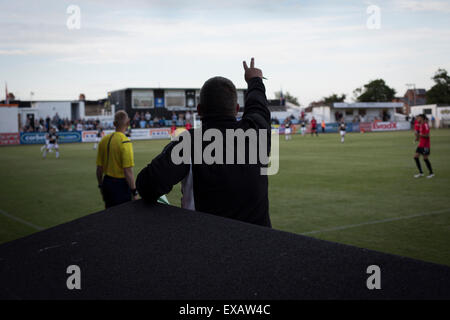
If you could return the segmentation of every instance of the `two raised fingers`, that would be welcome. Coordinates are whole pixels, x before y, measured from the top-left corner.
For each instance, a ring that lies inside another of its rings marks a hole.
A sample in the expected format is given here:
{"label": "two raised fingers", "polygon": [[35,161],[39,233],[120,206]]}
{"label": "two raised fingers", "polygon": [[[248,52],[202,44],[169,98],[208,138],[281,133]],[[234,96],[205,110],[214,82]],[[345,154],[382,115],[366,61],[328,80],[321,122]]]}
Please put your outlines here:
{"label": "two raised fingers", "polygon": [[[252,56],[250,64],[250,68],[254,68],[254,59]],[[243,61],[244,70],[248,70],[249,69],[247,64],[246,61]]]}

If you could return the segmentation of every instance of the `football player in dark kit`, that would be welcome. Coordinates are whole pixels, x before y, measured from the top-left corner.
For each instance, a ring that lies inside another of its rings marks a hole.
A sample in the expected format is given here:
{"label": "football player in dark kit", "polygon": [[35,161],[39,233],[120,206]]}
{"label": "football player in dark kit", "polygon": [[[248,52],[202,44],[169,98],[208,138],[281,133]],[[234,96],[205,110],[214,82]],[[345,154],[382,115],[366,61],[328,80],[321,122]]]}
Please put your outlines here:
{"label": "football player in dark kit", "polygon": [[425,114],[422,114],[417,117],[419,128],[418,137],[415,139],[419,141],[414,157],[419,173],[413,176],[416,178],[419,178],[424,176],[420,162],[419,158],[421,154],[425,163],[429,171],[428,179],[434,177],[434,173],[430,162],[428,158],[430,154],[430,129],[428,124],[428,120]]}

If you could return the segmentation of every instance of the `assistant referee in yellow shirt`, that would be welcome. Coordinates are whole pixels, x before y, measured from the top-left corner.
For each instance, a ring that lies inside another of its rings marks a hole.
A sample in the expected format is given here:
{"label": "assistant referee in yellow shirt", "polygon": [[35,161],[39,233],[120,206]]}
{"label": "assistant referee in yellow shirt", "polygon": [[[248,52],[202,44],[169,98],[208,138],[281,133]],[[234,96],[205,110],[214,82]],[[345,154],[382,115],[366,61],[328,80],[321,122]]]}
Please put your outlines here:
{"label": "assistant referee in yellow shirt", "polygon": [[114,123],[116,131],[103,137],[99,144],[96,163],[97,165],[97,175],[98,185],[102,193],[106,208],[137,199],[137,193],[135,184],[133,168],[134,164],[133,148],[130,140],[125,134],[130,122],[128,115],[125,111],[121,110],[115,114]]}

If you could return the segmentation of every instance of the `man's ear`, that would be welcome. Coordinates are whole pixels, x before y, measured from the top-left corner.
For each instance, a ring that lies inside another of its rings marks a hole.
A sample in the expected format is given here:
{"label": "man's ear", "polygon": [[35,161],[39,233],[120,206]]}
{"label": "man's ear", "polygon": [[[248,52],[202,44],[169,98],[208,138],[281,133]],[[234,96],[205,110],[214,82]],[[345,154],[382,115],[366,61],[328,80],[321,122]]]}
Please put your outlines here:
{"label": "man's ear", "polygon": [[117,121],[114,121],[113,124],[116,128],[118,124]]}
{"label": "man's ear", "polygon": [[201,106],[199,103],[197,106],[197,112],[199,116],[202,116]]}

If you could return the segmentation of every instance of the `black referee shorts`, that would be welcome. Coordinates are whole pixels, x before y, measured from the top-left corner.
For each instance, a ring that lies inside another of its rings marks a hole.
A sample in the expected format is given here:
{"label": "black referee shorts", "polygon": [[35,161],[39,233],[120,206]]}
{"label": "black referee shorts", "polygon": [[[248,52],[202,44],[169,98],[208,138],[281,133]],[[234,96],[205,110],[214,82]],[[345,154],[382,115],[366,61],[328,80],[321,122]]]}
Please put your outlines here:
{"label": "black referee shorts", "polygon": [[116,178],[105,175],[103,181],[102,187],[103,197],[105,203],[105,207],[107,208],[121,204],[132,200],[132,196],[131,191],[128,184],[124,178]]}

